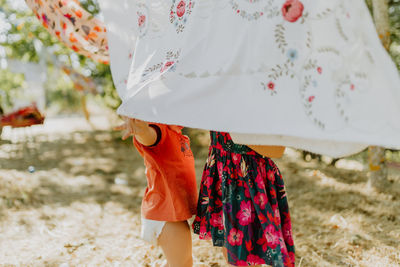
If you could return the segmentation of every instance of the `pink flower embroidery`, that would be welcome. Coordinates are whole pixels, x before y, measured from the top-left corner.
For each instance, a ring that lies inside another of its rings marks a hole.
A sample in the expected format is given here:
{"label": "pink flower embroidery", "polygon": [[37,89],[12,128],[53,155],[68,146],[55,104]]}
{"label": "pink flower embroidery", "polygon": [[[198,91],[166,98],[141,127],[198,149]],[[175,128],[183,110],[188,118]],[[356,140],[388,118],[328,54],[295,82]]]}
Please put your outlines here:
{"label": "pink flower embroidery", "polygon": [[273,82],[269,82],[267,86],[269,89],[269,90],[273,91],[275,88],[275,84]]}
{"label": "pink flower embroidery", "polygon": [[138,19],[138,26],[141,27],[144,25],[146,20],[146,16],[144,15],[140,15]]}
{"label": "pink flower embroidery", "polygon": [[240,210],[237,214],[236,217],[239,221],[239,224],[243,226],[245,226],[251,223],[254,219],[253,210],[251,205],[251,201],[242,201],[240,206]]}
{"label": "pink flower embroidery", "polygon": [[318,73],[321,74],[322,74],[322,67],[318,67],[317,70]]}
{"label": "pink flower embroidery", "polygon": [[309,103],[311,103],[315,100],[315,96],[310,96],[308,99]]}
{"label": "pink flower embroidery", "polygon": [[267,198],[266,194],[262,193],[259,192],[255,197],[255,203],[260,206],[261,209],[264,209],[268,201]]}
{"label": "pink flower embroidery", "polygon": [[174,64],[174,62],[172,61],[170,61],[166,63],[165,64],[161,69],[161,72],[163,72],[168,69],[168,68]]}
{"label": "pink flower embroidery", "polygon": [[238,246],[242,245],[243,240],[243,236],[244,236],[242,231],[238,230],[239,229],[232,228],[230,231],[228,238],[228,241],[231,246]]}
{"label": "pink flower embroidery", "polygon": [[177,9],[176,13],[178,17],[182,17],[185,14],[186,10],[186,5],[185,1],[180,1],[178,5],[177,4]]}
{"label": "pink flower embroidery", "polygon": [[287,0],[284,4],[282,8],[282,12],[284,19],[290,22],[295,22],[303,15],[304,7],[304,6],[301,1],[297,0]]}

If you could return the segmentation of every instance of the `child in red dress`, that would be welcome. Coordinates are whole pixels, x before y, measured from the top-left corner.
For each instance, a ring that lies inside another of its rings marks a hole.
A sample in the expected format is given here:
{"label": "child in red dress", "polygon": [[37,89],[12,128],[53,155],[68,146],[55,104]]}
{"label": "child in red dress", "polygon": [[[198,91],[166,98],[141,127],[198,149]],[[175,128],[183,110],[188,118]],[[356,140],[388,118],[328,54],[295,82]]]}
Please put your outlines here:
{"label": "child in red dress", "polygon": [[157,124],[152,124],[135,119],[124,118],[126,122],[115,129],[124,131],[123,140],[133,135],[133,141],[135,146],[144,159],[148,186],[144,195],[141,208],[142,220],[142,238],[149,242],[160,245],[167,259],[168,267],[192,267],[192,245],[190,229],[186,221],[196,213],[197,197],[197,190],[193,155],[190,148],[189,138],[181,133],[182,127]]}

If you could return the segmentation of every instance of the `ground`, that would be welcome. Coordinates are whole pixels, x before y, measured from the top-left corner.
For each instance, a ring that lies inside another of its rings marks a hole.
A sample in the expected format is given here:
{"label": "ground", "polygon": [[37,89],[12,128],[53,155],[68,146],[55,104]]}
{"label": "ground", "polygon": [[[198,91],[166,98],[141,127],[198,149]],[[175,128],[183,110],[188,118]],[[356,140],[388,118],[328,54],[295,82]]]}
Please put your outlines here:
{"label": "ground", "polygon": [[[4,129],[0,147],[0,266],[159,266],[163,260],[160,250],[147,244],[140,240],[140,202],[146,184],[143,161],[128,141],[120,141],[120,134],[110,131],[110,125],[116,121],[103,116],[95,116],[91,127],[80,117],[49,118],[44,126],[39,126],[28,129]],[[303,162],[300,152],[289,149],[283,158],[277,161],[285,179],[291,212],[296,249],[297,266],[400,266],[400,172],[396,165],[389,171],[390,186],[381,191],[368,186],[367,174],[362,156],[340,160],[335,167],[319,161]],[[201,241],[193,234],[194,266],[200,267],[213,266],[226,266],[219,250],[211,247],[209,242]],[[208,148],[200,145],[205,143],[203,134],[198,134],[193,146],[196,157],[197,176],[199,180]]]}

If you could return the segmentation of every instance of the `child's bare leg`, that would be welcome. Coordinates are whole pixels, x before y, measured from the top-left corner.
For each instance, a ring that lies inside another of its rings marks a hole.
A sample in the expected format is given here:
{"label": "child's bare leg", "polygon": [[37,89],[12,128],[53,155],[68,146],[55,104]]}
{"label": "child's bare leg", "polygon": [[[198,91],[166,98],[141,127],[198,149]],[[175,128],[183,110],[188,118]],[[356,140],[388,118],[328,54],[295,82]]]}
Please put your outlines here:
{"label": "child's bare leg", "polygon": [[[223,250],[223,254],[225,258],[225,259],[228,263],[227,249],[224,247],[221,249]],[[251,266],[257,267],[261,267],[261,265],[253,265]],[[233,266],[231,265],[229,264],[229,266]]]}
{"label": "child's bare leg", "polygon": [[190,227],[186,221],[180,222],[166,222],[164,227],[159,237],[158,242],[162,249],[167,259],[168,267],[192,267],[193,263],[192,254],[192,243]]}

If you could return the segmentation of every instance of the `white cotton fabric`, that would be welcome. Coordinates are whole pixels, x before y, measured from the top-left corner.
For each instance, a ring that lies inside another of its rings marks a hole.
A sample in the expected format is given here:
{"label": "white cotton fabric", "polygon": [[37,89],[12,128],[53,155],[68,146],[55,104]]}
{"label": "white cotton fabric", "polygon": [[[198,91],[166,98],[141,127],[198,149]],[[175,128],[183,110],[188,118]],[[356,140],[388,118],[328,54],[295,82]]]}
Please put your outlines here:
{"label": "white cotton fabric", "polygon": [[[356,153],[371,144],[400,150],[400,79],[396,67],[380,43],[369,12],[363,0],[333,0],[329,1],[299,0],[127,0],[117,1],[99,0],[108,32],[113,79],[122,101],[117,113],[149,121],[212,130],[231,132],[235,142],[249,144],[286,145],[336,157]],[[293,6],[288,15],[283,13],[288,3]],[[300,12],[300,5],[305,8]]]}
{"label": "white cotton fabric", "polygon": [[165,221],[160,221],[150,220],[143,218],[141,220],[142,223],[141,228],[141,238],[145,241],[153,245],[158,245],[158,239],[166,223]]}

